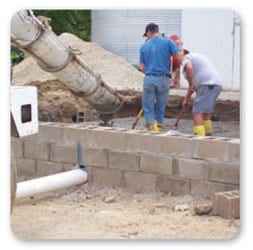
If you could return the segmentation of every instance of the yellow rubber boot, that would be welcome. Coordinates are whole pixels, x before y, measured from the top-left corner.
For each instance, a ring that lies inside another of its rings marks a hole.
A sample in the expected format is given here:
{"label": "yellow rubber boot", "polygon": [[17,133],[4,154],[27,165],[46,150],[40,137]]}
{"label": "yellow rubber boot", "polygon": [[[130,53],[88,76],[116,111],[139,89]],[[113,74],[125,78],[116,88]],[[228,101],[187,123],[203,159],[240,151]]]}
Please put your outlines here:
{"label": "yellow rubber boot", "polygon": [[150,122],[146,124],[148,131],[159,132],[158,128],[157,123],[155,120],[154,122]]}
{"label": "yellow rubber boot", "polygon": [[195,127],[194,125],[193,133],[194,131],[194,135],[201,136],[205,136],[205,129],[204,125],[196,125]]}
{"label": "yellow rubber boot", "polygon": [[163,124],[161,123],[157,123],[157,127],[159,133],[160,132],[163,130]]}
{"label": "yellow rubber boot", "polygon": [[209,118],[209,120],[206,120],[204,121],[205,133],[206,136],[211,136],[212,134],[212,122]]}

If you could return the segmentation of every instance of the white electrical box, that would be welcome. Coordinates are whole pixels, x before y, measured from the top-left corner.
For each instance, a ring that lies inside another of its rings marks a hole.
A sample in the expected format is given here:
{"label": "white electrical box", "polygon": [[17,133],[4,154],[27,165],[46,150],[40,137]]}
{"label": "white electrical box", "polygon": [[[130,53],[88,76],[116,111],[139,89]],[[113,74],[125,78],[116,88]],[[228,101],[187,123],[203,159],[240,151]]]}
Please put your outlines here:
{"label": "white electrical box", "polygon": [[21,137],[33,134],[38,133],[38,111],[37,92],[37,88],[33,86],[12,86],[11,89],[11,115],[12,121],[18,135],[18,137]]}

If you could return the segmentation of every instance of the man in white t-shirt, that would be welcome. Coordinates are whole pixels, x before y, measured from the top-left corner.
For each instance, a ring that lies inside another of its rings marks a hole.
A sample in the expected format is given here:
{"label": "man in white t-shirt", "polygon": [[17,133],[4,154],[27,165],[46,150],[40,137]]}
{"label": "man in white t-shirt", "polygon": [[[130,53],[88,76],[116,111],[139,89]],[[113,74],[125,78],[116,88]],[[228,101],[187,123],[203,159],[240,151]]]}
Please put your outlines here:
{"label": "man in white t-shirt", "polygon": [[202,55],[194,53],[186,53],[179,59],[181,62],[181,68],[184,76],[187,80],[189,84],[188,90],[183,102],[183,108],[187,108],[192,94],[196,91],[196,97],[194,101],[192,110],[194,121],[194,135],[205,136],[211,135],[212,131],[211,114],[215,112],[215,105],[217,98],[220,93],[222,89],[222,84],[219,75],[217,71],[211,62],[208,58]]}

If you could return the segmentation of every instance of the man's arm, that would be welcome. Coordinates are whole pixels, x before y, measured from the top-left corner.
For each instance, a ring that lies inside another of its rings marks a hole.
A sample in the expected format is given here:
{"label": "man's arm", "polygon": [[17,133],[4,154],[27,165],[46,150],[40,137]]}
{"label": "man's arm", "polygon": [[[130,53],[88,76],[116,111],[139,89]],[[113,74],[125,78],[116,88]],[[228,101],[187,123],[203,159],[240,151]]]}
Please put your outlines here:
{"label": "man's arm", "polygon": [[192,63],[188,62],[185,66],[184,69],[186,73],[186,79],[188,80],[188,84],[189,84],[188,90],[183,102],[183,107],[186,108],[187,108],[188,105],[192,94],[193,94],[194,90],[193,83],[193,72],[194,74],[193,70]]}
{"label": "man's arm", "polygon": [[[170,88],[174,88],[180,81],[180,64],[178,68],[176,68],[175,73],[173,79],[172,79],[170,84]],[[176,62],[177,63],[181,61],[182,59],[183,54],[181,53],[181,49],[175,56],[174,54],[175,60],[173,60],[173,56],[171,56],[170,65],[170,72],[172,73],[174,65],[172,64]]]}
{"label": "man's arm", "polygon": [[145,68],[144,62],[143,64],[142,62],[139,66],[139,71],[144,72]]}
{"label": "man's arm", "polygon": [[174,76],[170,83],[170,88],[172,88],[176,87],[177,83],[178,85],[180,81],[180,70],[178,67],[175,72]]}

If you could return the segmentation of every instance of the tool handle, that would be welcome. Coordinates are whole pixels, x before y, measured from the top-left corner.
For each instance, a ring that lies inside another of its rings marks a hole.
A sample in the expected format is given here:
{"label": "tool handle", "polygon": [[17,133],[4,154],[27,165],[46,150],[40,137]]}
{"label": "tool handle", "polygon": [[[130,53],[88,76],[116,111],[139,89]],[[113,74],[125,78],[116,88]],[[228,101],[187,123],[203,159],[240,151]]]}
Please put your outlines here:
{"label": "tool handle", "polygon": [[179,114],[175,124],[174,127],[177,128],[179,122],[182,117],[183,113],[185,112],[186,108],[182,108]]}
{"label": "tool handle", "polygon": [[133,130],[136,126],[139,120],[142,115],[143,111],[143,109],[141,109],[138,114],[134,121],[133,126],[132,124],[132,128]]}
{"label": "tool handle", "polygon": [[133,130],[136,126],[139,119],[137,118],[139,117],[136,117],[132,126],[132,128]]}

